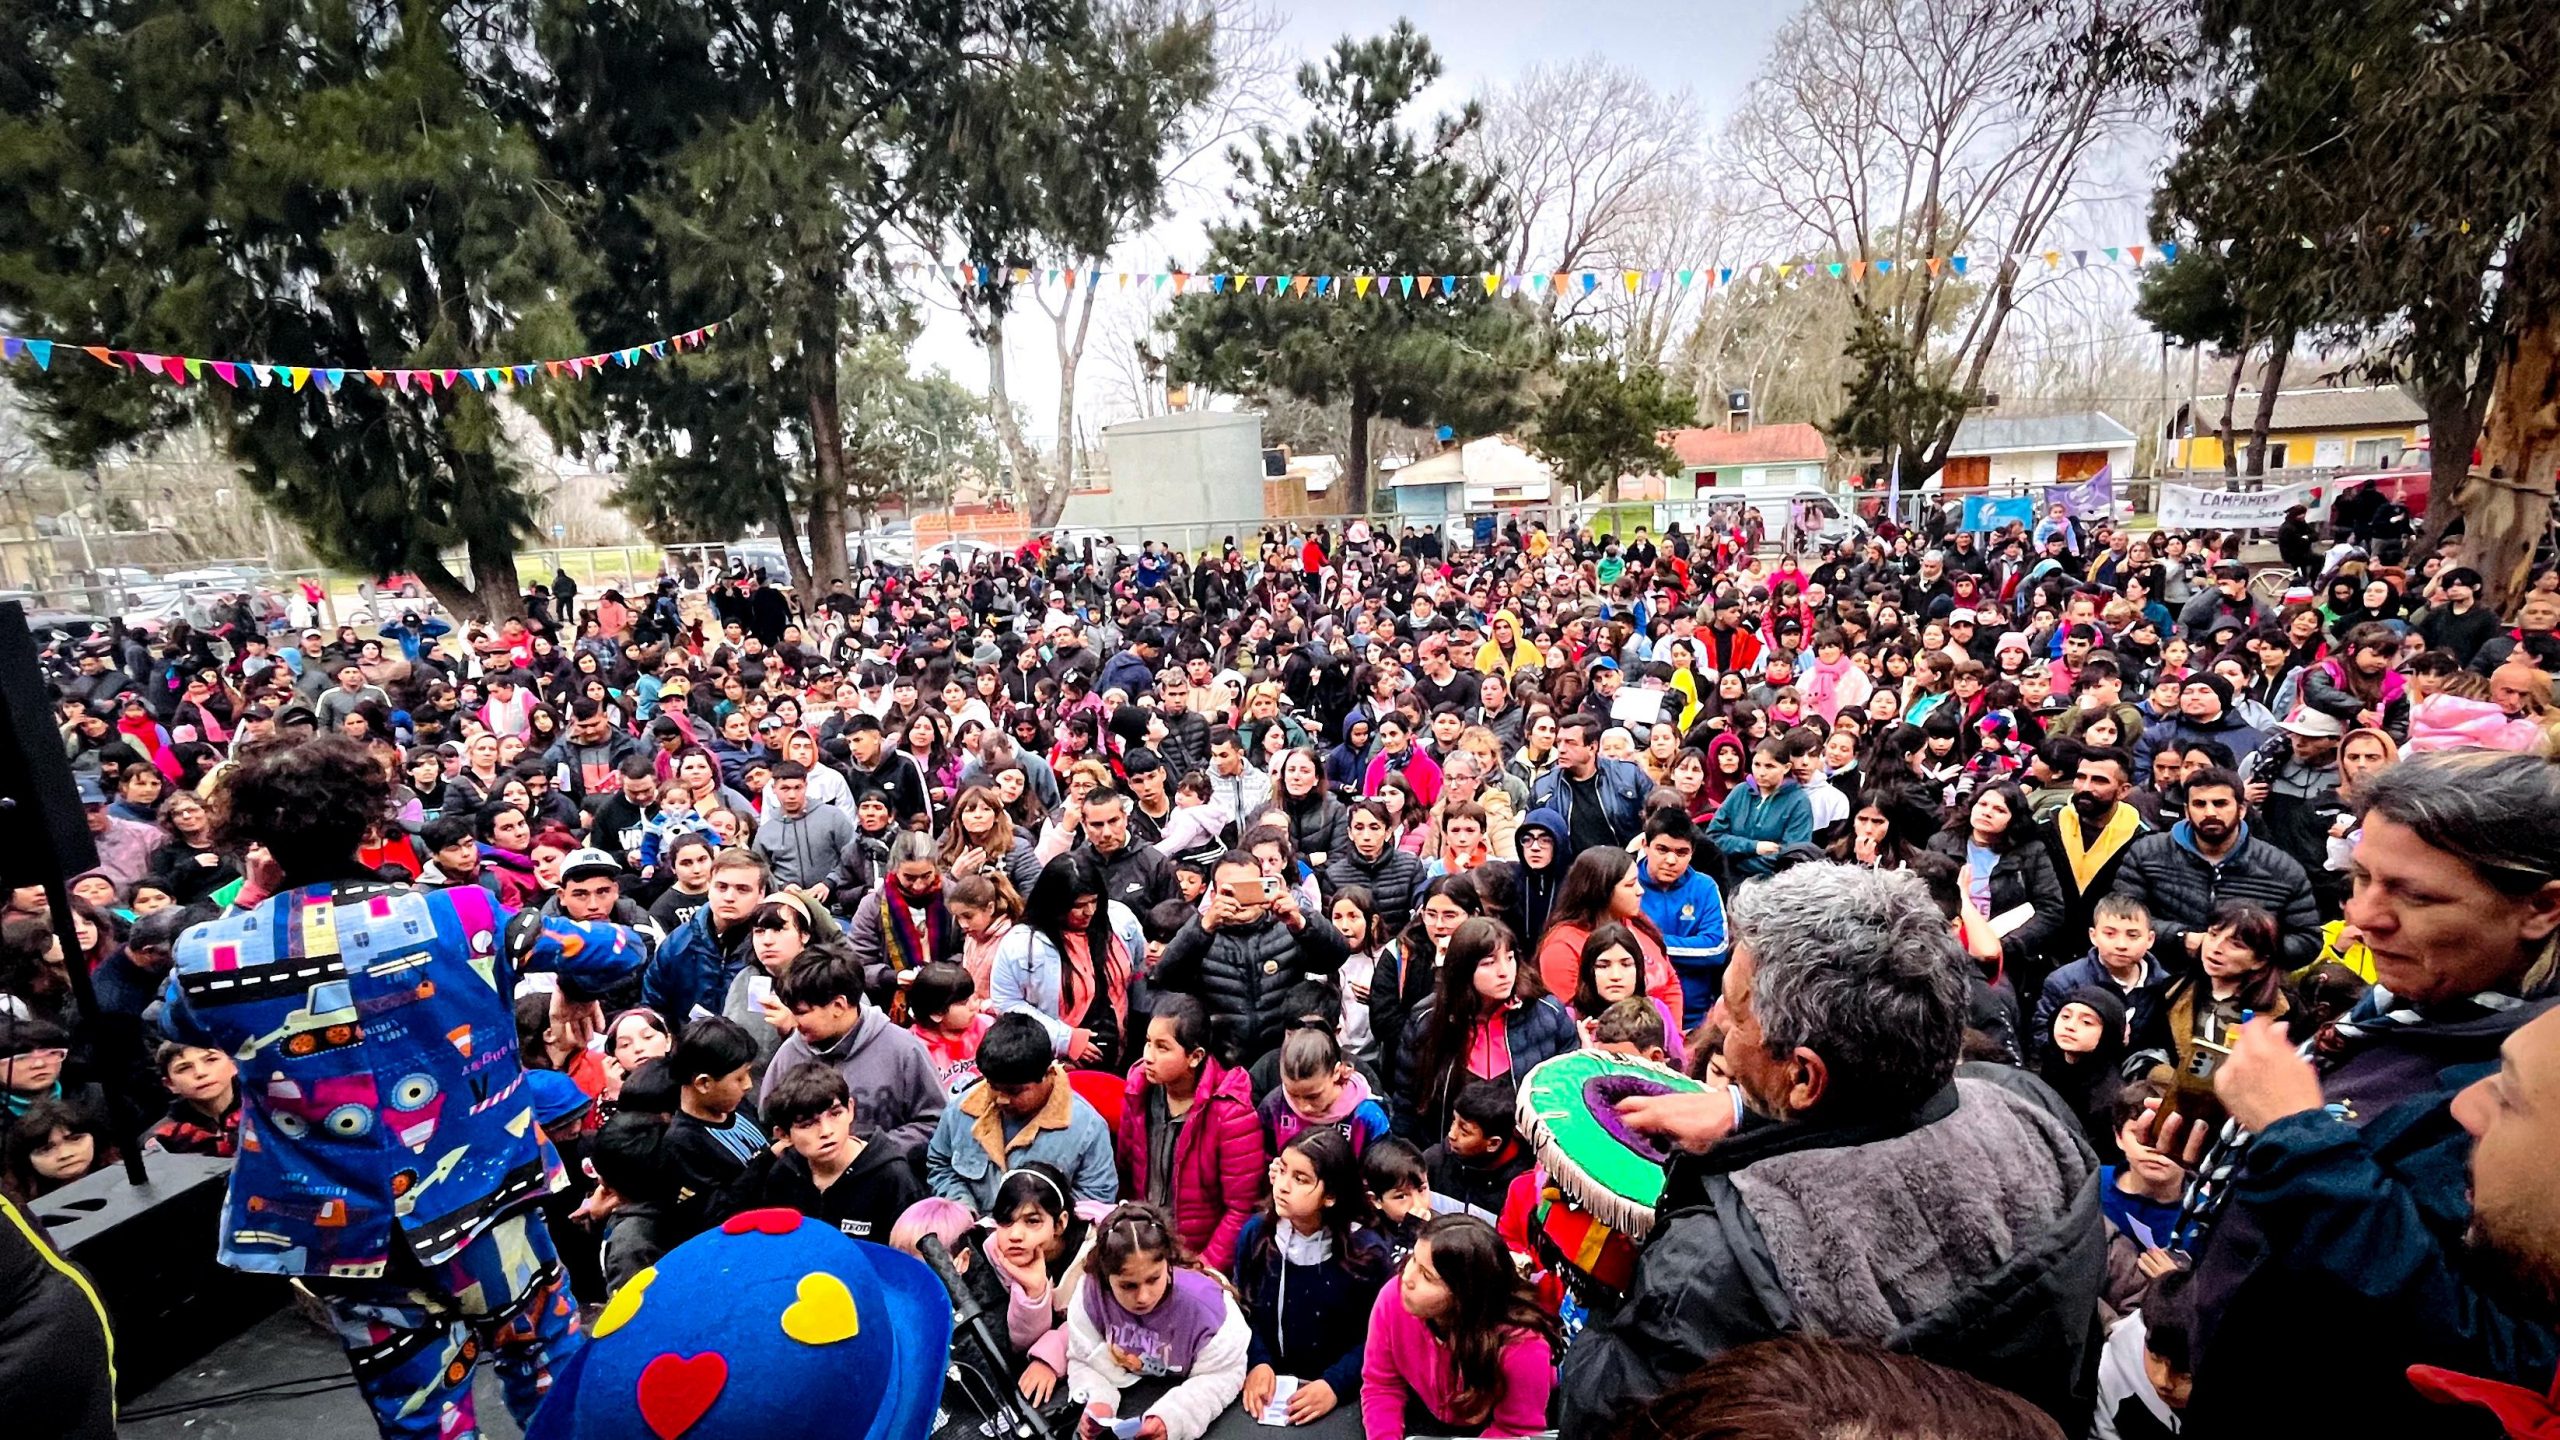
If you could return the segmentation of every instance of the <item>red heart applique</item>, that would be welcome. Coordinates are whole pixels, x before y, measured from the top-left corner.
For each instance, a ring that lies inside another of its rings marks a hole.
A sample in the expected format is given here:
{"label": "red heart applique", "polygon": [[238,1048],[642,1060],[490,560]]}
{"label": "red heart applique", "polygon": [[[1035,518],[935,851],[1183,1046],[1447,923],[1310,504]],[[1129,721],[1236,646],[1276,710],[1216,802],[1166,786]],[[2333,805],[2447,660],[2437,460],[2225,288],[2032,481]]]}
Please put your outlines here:
{"label": "red heart applique", "polygon": [[728,1219],[721,1228],[724,1233],[736,1236],[752,1232],[774,1235],[788,1235],[800,1227],[805,1217],[798,1211],[786,1208],[765,1208],[740,1213]]}
{"label": "red heart applique", "polygon": [[729,1369],[723,1356],[715,1352],[686,1357],[667,1352],[653,1359],[642,1369],[637,1388],[637,1404],[645,1422],[660,1440],[677,1440],[709,1411],[724,1389]]}

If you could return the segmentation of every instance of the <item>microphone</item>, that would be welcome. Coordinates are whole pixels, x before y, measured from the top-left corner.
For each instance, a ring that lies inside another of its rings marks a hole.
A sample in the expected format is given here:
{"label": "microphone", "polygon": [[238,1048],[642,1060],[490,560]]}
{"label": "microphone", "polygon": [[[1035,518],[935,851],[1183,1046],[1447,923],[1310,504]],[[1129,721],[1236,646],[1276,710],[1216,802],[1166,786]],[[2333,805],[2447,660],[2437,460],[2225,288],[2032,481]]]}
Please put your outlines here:
{"label": "microphone", "polygon": [[960,1273],[948,1249],[939,1236],[928,1234],[919,1237],[918,1248],[921,1257],[948,1291],[953,1302],[955,1321],[961,1324],[968,1324],[980,1318],[983,1312],[966,1280]]}
{"label": "microphone", "polygon": [[[941,1238],[929,1233],[918,1238],[918,1253],[947,1291],[952,1301],[955,1326],[973,1337],[988,1360],[999,1367],[999,1373],[987,1380],[984,1387],[992,1392],[985,1400],[987,1418],[1020,1440],[1032,1440],[1046,1431],[1042,1418],[1001,1369],[1009,1352],[1004,1337],[997,1333]],[[970,1369],[954,1354],[950,1373],[955,1377],[966,1377]]]}

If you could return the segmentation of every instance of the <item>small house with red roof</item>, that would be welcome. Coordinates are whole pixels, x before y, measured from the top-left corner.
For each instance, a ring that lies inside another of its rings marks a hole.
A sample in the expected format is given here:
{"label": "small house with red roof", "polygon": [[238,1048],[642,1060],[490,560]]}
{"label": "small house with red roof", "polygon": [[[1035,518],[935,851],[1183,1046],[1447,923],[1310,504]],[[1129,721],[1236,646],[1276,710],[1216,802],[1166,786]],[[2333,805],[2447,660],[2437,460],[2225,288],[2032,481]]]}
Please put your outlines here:
{"label": "small house with red roof", "polygon": [[1678,460],[1679,470],[1666,478],[1664,501],[1713,500],[1719,490],[1765,490],[1796,487],[1825,488],[1831,457],[1830,444],[1816,427],[1810,423],[1762,424],[1745,429],[1687,428],[1671,432],[1666,440]]}

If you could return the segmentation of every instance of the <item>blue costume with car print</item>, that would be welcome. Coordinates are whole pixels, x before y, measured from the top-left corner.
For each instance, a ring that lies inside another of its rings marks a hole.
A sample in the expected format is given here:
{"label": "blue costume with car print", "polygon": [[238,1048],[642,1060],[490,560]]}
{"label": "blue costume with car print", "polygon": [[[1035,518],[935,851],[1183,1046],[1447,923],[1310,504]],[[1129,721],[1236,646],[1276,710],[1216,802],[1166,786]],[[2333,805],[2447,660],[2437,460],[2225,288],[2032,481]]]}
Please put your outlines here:
{"label": "blue costume with car print", "polygon": [[229,1052],[239,1064],[244,1119],[219,1242],[220,1261],[237,1270],[303,1277],[331,1308],[383,1434],[448,1439],[473,1433],[469,1371],[485,1350],[507,1370],[509,1406],[528,1418],[549,1374],[580,1342],[551,1241],[529,1205],[566,1182],[558,1156],[544,1137],[518,1058],[511,1004],[519,971],[554,970],[573,999],[626,979],[645,960],[643,945],[624,927],[505,912],[479,887],[426,890],[368,880],[301,887],[183,933],[163,996],[172,1037]]}

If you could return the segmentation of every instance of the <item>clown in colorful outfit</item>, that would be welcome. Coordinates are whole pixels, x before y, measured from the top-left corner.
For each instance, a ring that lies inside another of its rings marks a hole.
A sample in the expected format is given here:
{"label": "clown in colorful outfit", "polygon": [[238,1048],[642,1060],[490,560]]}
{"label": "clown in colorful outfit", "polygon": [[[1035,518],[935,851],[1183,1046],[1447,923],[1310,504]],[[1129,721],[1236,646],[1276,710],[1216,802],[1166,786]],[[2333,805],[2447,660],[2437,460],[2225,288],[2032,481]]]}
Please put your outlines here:
{"label": "clown in colorful outfit", "polygon": [[518,1063],[511,1004],[519,971],[556,972],[555,1014],[574,1025],[593,996],[637,970],[646,951],[627,928],[506,912],[479,887],[427,890],[375,880],[355,860],[358,844],[391,813],[384,771],[352,742],[328,735],[252,756],[228,774],[216,805],[226,842],[273,858],[252,868],[274,893],[183,934],[163,997],[172,1036],[231,1053],[239,1065],[243,1123],[219,1241],[220,1260],[238,1270],[300,1277],[328,1305],[383,1436],[453,1440],[478,1434],[469,1386],[482,1357],[498,1361],[510,1410],[528,1421],[557,1367],[581,1344],[574,1305],[535,1202],[566,1182]]}

